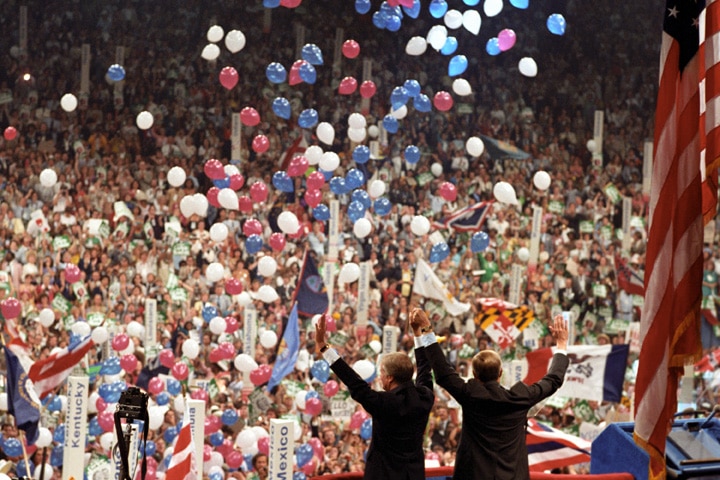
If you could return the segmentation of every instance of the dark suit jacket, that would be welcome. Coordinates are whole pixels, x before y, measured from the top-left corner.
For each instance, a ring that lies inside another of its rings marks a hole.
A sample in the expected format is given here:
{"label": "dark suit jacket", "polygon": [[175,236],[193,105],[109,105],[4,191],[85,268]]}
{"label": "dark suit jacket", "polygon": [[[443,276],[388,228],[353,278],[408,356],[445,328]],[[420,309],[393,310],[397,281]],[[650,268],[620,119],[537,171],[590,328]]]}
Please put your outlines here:
{"label": "dark suit jacket", "polygon": [[372,416],[373,424],[371,443],[367,454],[364,478],[378,480],[425,480],[423,438],[429,415],[434,403],[431,372],[423,347],[415,350],[417,366],[417,374],[415,384],[411,381],[405,383],[388,392],[373,390],[342,358],[332,364],[331,368],[349,389],[352,397],[356,401]]}
{"label": "dark suit jacket", "polygon": [[474,378],[466,381],[461,378],[447,361],[438,343],[425,348],[428,359],[435,373],[435,381],[449,392],[463,408],[463,420],[461,437],[456,457],[454,479],[461,480],[525,480],[529,479],[528,458],[526,444],[527,413],[533,405],[553,394],[562,385],[569,362],[566,355],[555,354],[547,374],[538,382],[529,386],[519,382],[508,391],[496,381],[484,382]]}

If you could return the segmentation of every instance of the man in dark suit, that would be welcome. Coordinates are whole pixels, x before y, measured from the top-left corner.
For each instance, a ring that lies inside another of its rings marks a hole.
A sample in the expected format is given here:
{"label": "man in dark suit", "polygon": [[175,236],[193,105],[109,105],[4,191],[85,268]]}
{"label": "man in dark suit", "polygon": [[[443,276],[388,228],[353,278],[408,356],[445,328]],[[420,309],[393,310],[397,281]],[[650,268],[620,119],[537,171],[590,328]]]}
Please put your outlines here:
{"label": "man in dark suit", "polygon": [[558,345],[547,374],[540,381],[528,386],[519,381],[508,391],[499,382],[502,375],[502,361],[497,352],[488,349],[479,352],[472,360],[473,377],[465,382],[447,361],[435,338],[430,321],[422,310],[414,310],[410,319],[413,330],[423,335],[415,342],[425,346],[425,353],[434,371],[436,382],[450,393],[463,408],[463,421],[461,437],[457,452],[453,479],[459,480],[485,479],[506,480],[529,480],[529,473],[526,437],[527,413],[534,405],[553,394],[562,385],[569,362],[566,354],[568,335],[568,330],[561,315],[555,317],[550,328]]}
{"label": "man in dark suit", "polygon": [[412,380],[414,370],[411,359],[404,353],[383,354],[379,367],[379,377],[384,391],[374,391],[326,342],[325,336],[326,328],[324,315],[317,324],[316,339],[319,350],[340,380],[347,385],[353,399],[362,405],[373,418],[372,438],[366,459],[364,478],[376,480],[425,480],[423,438],[429,415],[434,403],[431,372],[423,348],[416,348],[417,374],[415,384]]}

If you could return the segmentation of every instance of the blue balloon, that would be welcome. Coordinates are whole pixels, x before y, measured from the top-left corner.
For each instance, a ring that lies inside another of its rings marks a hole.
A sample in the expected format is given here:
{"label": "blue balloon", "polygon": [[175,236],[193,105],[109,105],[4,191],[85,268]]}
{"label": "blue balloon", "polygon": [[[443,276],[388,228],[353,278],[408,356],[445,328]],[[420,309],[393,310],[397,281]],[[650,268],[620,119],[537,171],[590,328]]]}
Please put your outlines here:
{"label": "blue balloon", "polygon": [[317,45],[313,44],[306,44],[301,51],[301,58],[306,61],[313,65],[323,65],[323,57],[321,49]]}
{"label": "blue balloon", "polygon": [[448,73],[450,77],[455,76],[463,74],[466,70],[468,65],[467,57],[464,55],[457,55],[450,59],[448,69]]}
{"label": "blue balloon", "polygon": [[[18,457],[22,455],[22,445],[18,439],[14,437],[4,439],[2,447],[5,454],[9,457]],[[25,463],[23,462],[19,462],[18,465]]]}
{"label": "blue balloon", "polygon": [[209,322],[218,315],[218,311],[216,307],[208,304],[203,307],[201,313],[202,317],[205,322]]}
{"label": "blue balloon", "polygon": [[[474,6],[478,5],[480,0],[463,0],[464,4],[468,6]],[[512,4],[512,2],[514,0],[510,0]]]}
{"label": "blue balloon", "polygon": [[156,445],[154,441],[150,440],[149,439],[145,445],[145,447],[144,451],[146,455],[151,456],[155,454],[156,450]]}
{"label": "blue balloon", "polygon": [[317,76],[315,67],[311,64],[307,62],[303,62],[299,68],[299,75],[302,80],[309,84],[313,84],[316,82]]}
{"label": "blue balloon", "polygon": [[[521,9],[527,9],[529,4],[529,0],[510,0],[510,4],[516,8]],[[466,0],[467,3],[468,0]]]}
{"label": "blue balloon", "polygon": [[[34,463],[30,460],[28,460],[27,465],[25,461],[21,461],[16,464],[16,473],[19,478],[33,478],[33,472],[35,468]],[[21,449],[20,455],[22,455],[22,451]],[[8,455],[9,456],[17,456],[15,455]]]}
{"label": "blue balloon", "polygon": [[[314,362],[311,368],[311,372],[314,378],[318,379],[323,384],[327,382],[329,378],[330,372],[329,364],[323,359]],[[307,401],[307,395],[306,398]]]}
{"label": "blue balloon", "polygon": [[442,18],[448,10],[448,6],[445,0],[432,0],[429,6],[429,11],[432,16],[437,19]]}
{"label": "blue balloon", "polygon": [[305,443],[298,446],[296,450],[296,454],[297,462],[298,467],[302,467],[308,463],[312,458],[314,453],[311,445]]}
{"label": "blue balloon", "polygon": [[331,191],[336,195],[340,195],[345,194],[349,192],[349,190],[343,177],[336,176],[331,179],[329,183]]}
{"label": "blue balloon", "polygon": [[281,2],[279,1],[281,0],[263,0],[263,6],[266,8],[275,8],[279,6]]}
{"label": "blue balloon", "polygon": [[421,155],[420,149],[414,145],[410,145],[405,148],[404,153],[405,160],[410,164],[416,164],[419,162]]}
{"label": "blue balloon", "polygon": [[284,66],[277,62],[271,62],[266,68],[266,76],[271,83],[278,84],[285,82],[287,77],[287,72]]}
{"label": "blue balloon", "polygon": [[[315,390],[308,390],[306,394],[306,400],[313,398],[318,398],[319,400],[320,396],[319,393]],[[320,360],[323,361],[325,360]]]}
{"label": "blue balloon", "polygon": [[361,203],[366,210],[372,206],[372,200],[369,195],[365,190],[358,189],[352,192],[351,198],[351,202],[356,201]]}
{"label": "blue balloon", "polygon": [[214,181],[213,182],[214,186],[218,188],[218,189],[229,188],[230,184],[230,180],[228,176],[226,174],[225,178],[212,180]]}
{"label": "blue balloon", "polygon": [[402,25],[402,20],[400,16],[396,15],[389,15],[386,20],[385,27],[388,31],[395,32],[399,30]]}
{"label": "blue balloon", "polygon": [[62,407],[62,402],[60,397],[56,395],[54,395],[50,400],[47,405],[47,409],[52,412],[57,412],[61,411]]}
{"label": "blue balloon", "polygon": [[245,246],[247,253],[252,254],[258,253],[262,249],[263,243],[262,237],[260,235],[254,234],[248,237],[245,242]]}
{"label": "blue balloon", "polygon": [[372,21],[375,26],[380,29],[385,29],[387,20],[387,15],[379,11],[378,11],[373,14]]}
{"label": "blue balloon", "polygon": [[219,430],[209,435],[209,438],[211,445],[216,446],[222,445],[222,444],[224,440],[224,435],[222,431]]}
{"label": "blue balloon", "polygon": [[313,207],[312,213],[314,218],[319,221],[325,221],[329,220],[330,216],[330,211],[326,204],[321,204],[314,208]]}
{"label": "blue balloon", "polygon": [[394,7],[390,5],[387,1],[383,1],[380,6],[380,7],[379,11],[383,13],[384,15],[389,16],[393,15],[402,16],[402,11],[398,5],[398,7]]}
{"label": "blue balloon", "polygon": [[333,172],[331,171],[325,171],[319,168],[318,167],[318,171],[323,174],[324,177],[326,182],[329,182],[332,177],[333,179]]}
{"label": "blue balloon", "polygon": [[293,475],[292,480],[307,480],[307,477],[305,473],[300,471],[298,472],[294,472]]}
{"label": "blue balloon", "polygon": [[102,384],[98,390],[100,397],[108,403],[115,403],[119,400],[121,392],[118,392],[114,389],[112,384]]}
{"label": "blue balloon", "polygon": [[376,214],[383,216],[389,214],[392,209],[392,204],[388,198],[384,197],[379,197],[381,198],[376,199],[373,205],[373,208]]}
{"label": "blue balloon", "polygon": [[119,374],[122,369],[119,357],[115,356],[112,356],[103,361],[100,371],[100,375],[114,375]]}
{"label": "blue balloon", "polygon": [[112,64],[108,69],[107,74],[110,79],[115,82],[122,81],[125,77],[125,71],[123,67],[117,64]]}
{"label": "blue balloon", "polygon": [[166,380],[166,387],[169,394],[175,396],[173,395],[178,395],[181,391],[182,387],[181,382],[176,379],[171,377]]}
{"label": "blue balloon", "polygon": [[[59,467],[63,465],[63,444],[54,446],[50,455],[50,462],[51,466],[55,467]],[[166,457],[171,458],[171,454]]]}
{"label": "blue balloon", "polygon": [[248,470],[250,470],[252,467],[252,460],[253,456],[252,454],[248,454],[243,456],[244,460],[244,462]]}
{"label": "blue balloon", "polygon": [[398,130],[398,119],[388,113],[383,119],[383,126],[388,133],[396,133]]}
{"label": "blue balloon", "polygon": [[62,444],[64,443],[65,433],[65,425],[63,424],[59,424],[55,429],[53,433],[53,441],[56,443]]}
{"label": "blue balloon", "polygon": [[414,0],[413,4],[411,7],[407,7],[403,6],[402,9],[408,16],[414,19],[418,18],[421,9],[421,5],[420,0]]}
{"label": "blue balloon", "polygon": [[92,417],[88,424],[88,433],[92,436],[98,436],[103,434],[104,432],[103,428],[100,426],[97,417]]}
{"label": "blue balloon", "polygon": [[168,392],[163,391],[163,392],[158,393],[155,398],[156,403],[161,406],[166,405],[168,404],[170,400],[170,396]]}
{"label": "blue balloon", "polygon": [[501,52],[499,44],[499,41],[497,37],[493,37],[488,40],[486,45],[486,49],[487,53],[493,56],[499,55]]}
{"label": "blue balloon", "polygon": [[208,475],[209,480],[223,480],[224,478],[224,473],[219,471],[214,471]]}
{"label": "blue balloon", "polygon": [[450,252],[448,244],[444,242],[438,242],[432,246],[429,257],[429,261],[432,263],[436,263],[441,261],[448,257]]}
{"label": "blue balloon", "polygon": [[416,98],[420,93],[421,87],[418,81],[413,79],[409,79],[404,82],[403,86],[406,92],[408,97],[412,98]]}
{"label": "blue balloon", "polygon": [[458,47],[458,43],[456,37],[448,36],[443,46],[440,51],[441,54],[448,56],[454,54]]}
{"label": "blue balloon", "polygon": [[417,111],[426,113],[432,111],[432,103],[427,95],[420,93],[413,101],[413,106]]}
{"label": "blue balloon", "polygon": [[368,419],[364,420],[362,424],[361,423],[360,434],[361,438],[365,440],[369,440],[372,436],[372,418],[366,418]]}
{"label": "blue balloon", "polygon": [[350,219],[353,224],[361,218],[363,218],[366,210],[365,206],[359,201],[353,201],[348,205],[347,214],[348,218]]}
{"label": "blue balloon", "polygon": [[371,4],[370,0],[356,0],[355,3],[355,8],[356,12],[362,15],[363,14],[368,13],[371,7]]}
{"label": "blue balloon", "polygon": [[471,239],[471,251],[474,253],[481,252],[487,249],[489,245],[489,237],[487,233],[483,231],[479,231],[474,234]]}
{"label": "blue balloon", "polygon": [[291,177],[290,178],[286,171],[278,171],[273,174],[272,181],[273,186],[277,189],[285,193],[289,193],[294,191],[294,183]]}
{"label": "blue balloon", "polygon": [[238,412],[234,409],[226,409],[222,414],[221,419],[224,425],[231,426],[237,422],[238,418]]}
{"label": "blue balloon", "polygon": [[370,157],[370,150],[367,146],[363,145],[357,145],[353,151],[352,157],[355,162],[359,164],[363,164],[367,163]]}
{"label": "blue balloon", "polygon": [[298,118],[298,125],[303,128],[311,128],[315,126],[318,122],[318,112],[314,109],[310,108],[302,111]]}
{"label": "blue balloon", "polygon": [[362,171],[355,168],[351,168],[347,173],[345,177],[345,185],[351,189],[355,189],[361,187],[365,182],[365,176]]}
{"label": "blue balloon", "polygon": [[278,97],[273,100],[272,106],[273,112],[278,116],[284,119],[289,119],[291,116],[291,107],[290,103],[287,98],[283,97]]}
{"label": "blue balloon", "polygon": [[397,86],[399,87],[395,87],[391,93],[390,99],[392,108],[395,110],[397,110],[406,104],[408,100],[408,93],[406,89],[401,86]]}
{"label": "blue balloon", "polygon": [[178,430],[177,426],[171,426],[167,428],[163,434],[163,438],[167,444],[173,443],[172,442],[175,438],[177,436]]}
{"label": "blue balloon", "polygon": [[566,27],[566,21],[562,14],[551,14],[547,20],[547,27],[550,32],[556,35],[564,35]]}

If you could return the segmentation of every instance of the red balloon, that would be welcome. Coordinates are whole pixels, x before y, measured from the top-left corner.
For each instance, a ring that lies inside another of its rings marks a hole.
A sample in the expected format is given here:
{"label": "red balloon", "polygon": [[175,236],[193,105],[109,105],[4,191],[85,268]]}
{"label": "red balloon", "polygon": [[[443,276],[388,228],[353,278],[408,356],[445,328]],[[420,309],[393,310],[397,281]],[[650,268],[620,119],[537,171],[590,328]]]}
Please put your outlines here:
{"label": "red balloon", "polygon": [[161,350],[159,354],[159,358],[160,364],[168,368],[172,368],[175,362],[175,358],[174,353],[170,348]]}
{"label": "red balloon", "polygon": [[205,162],[204,167],[204,172],[209,179],[214,180],[220,180],[225,178],[225,173],[224,168],[222,164],[219,160],[215,159],[210,159]]}
{"label": "red balloon", "polygon": [[156,395],[162,392],[165,388],[165,383],[160,377],[154,377],[149,380],[148,385],[148,392],[152,394]]}
{"label": "red balloon", "polygon": [[107,408],[107,403],[102,397],[98,397],[98,398],[95,405],[98,412],[104,412]]}
{"label": "red balloon", "polygon": [[243,461],[243,456],[238,450],[234,450],[225,456],[225,462],[229,469],[235,469],[239,468]]}
{"label": "red balloon", "polygon": [[80,280],[81,276],[81,270],[77,266],[73,264],[69,264],[64,268],[65,273],[65,277],[67,282],[72,284]]}
{"label": "red balloon", "polygon": [[450,182],[443,182],[440,186],[438,190],[440,194],[445,200],[450,202],[454,201],[457,197],[457,190],[455,185]]}
{"label": "red balloon", "polygon": [[236,86],[239,80],[238,73],[233,67],[225,66],[221,71],[219,75],[219,79],[222,86],[229,90],[230,90]]}
{"label": "red balloon", "polygon": [[326,315],[326,331],[331,332],[335,332],[337,329],[336,321],[335,318],[330,315]]}
{"label": "red balloon", "polygon": [[308,176],[306,182],[308,190],[320,190],[325,183],[325,178],[323,174],[319,171],[315,171]]}
{"label": "red balloon", "polygon": [[453,105],[453,99],[449,93],[445,91],[440,91],[435,94],[434,99],[434,105],[438,110],[443,111],[447,111],[451,109]]}
{"label": "red balloon", "polygon": [[302,0],[281,0],[280,5],[287,8],[295,8],[299,6],[302,2]]}
{"label": "red balloon", "polygon": [[363,422],[368,418],[369,418],[368,414],[364,411],[360,410],[353,413],[351,416],[350,424],[349,425],[351,429],[356,429],[360,428]]}
{"label": "red balloon", "polygon": [[281,232],[276,232],[271,234],[269,238],[268,243],[272,249],[272,250],[277,252],[281,251],[285,248],[286,242],[285,236]]}
{"label": "red balloon", "polygon": [[214,415],[210,415],[205,418],[204,427],[204,434],[207,435],[211,434],[217,431],[221,428],[222,423],[219,417]]}
{"label": "red balloon", "polygon": [[243,227],[243,232],[247,237],[254,234],[261,235],[263,230],[262,225],[257,219],[252,218],[245,221]]}
{"label": "red balloon", "polygon": [[196,389],[191,392],[190,396],[192,399],[199,400],[207,401],[209,397],[207,391],[203,389]]}
{"label": "red balloon", "polygon": [[227,316],[229,317],[225,317],[226,324],[226,328],[225,332],[227,333],[231,333],[231,334],[237,331],[239,327],[239,326],[238,322],[236,318],[231,316]]}
{"label": "red balloon", "polygon": [[289,77],[289,85],[293,86],[302,83],[303,81],[299,73],[300,68],[304,63],[308,63],[303,60],[296,60],[291,67]]}
{"label": "red balloon", "polygon": [[5,130],[4,133],[4,137],[7,141],[11,141],[15,139],[17,137],[17,133],[18,133],[16,128],[12,126],[8,126]]}
{"label": "red balloon", "polygon": [[261,134],[254,137],[252,144],[252,149],[257,153],[263,153],[267,151],[270,145],[269,139],[264,135]]}
{"label": "red balloon", "polygon": [[232,277],[225,280],[225,289],[226,293],[230,295],[234,295],[242,293],[243,289],[242,283],[237,279]]}
{"label": "red balloon", "polygon": [[138,360],[134,354],[123,355],[120,359],[120,364],[121,368],[127,372],[133,372],[137,366]]}
{"label": "red balloon", "polygon": [[235,448],[233,443],[231,439],[227,438],[226,438],[220,446],[215,447],[216,450],[224,456],[228,455],[230,452],[234,451]]}
{"label": "red balloon", "polygon": [[305,412],[306,413],[314,416],[320,414],[322,411],[322,403],[320,399],[314,397],[307,400],[306,399]]}
{"label": "red balloon", "polygon": [[204,445],[203,446],[203,458],[204,462],[208,462],[211,458],[212,457],[213,449],[211,445],[206,444]]}
{"label": "red balloon", "polygon": [[97,415],[98,423],[104,432],[109,432],[113,430],[114,426],[114,412],[103,411]]}
{"label": "red balloon", "polygon": [[311,207],[314,208],[318,206],[322,201],[322,193],[318,190],[307,190],[304,195],[305,202]]}
{"label": "red balloon", "polygon": [[268,196],[268,188],[263,182],[257,181],[250,187],[250,196],[254,203],[260,203],[266,201]]}
{"label": "red balloon", "polygon": [[221,208],[221,206],[218,200],[218,196],[220,189],[216,188],[218,187],[212,186],[214,187],[209,188],[206,194],[207,199],[209,204],[217,208]]}
{"label": "red balloon", "polygon": [[344,95],[349,95],[353,94],[356,90],[358,85],[356,79],[351,76],[347,76],[342,79],[339,85],[338,89],[338,93]]}
{"label": "red balloon", "polygon": [[262,437],[258,439],[257,443],[258,451],[267,455],[269,454],[269,437]]}
{"label": "red balloon", "polygon": [[218,347],[222,355],[222,359],[226,359],[225,360],[234,358],[236,355],[235,346],[230,342],[221,342]]}
{"label": "red balloon", "polygon": [[311,437],[308,441],[308,443],[312,448],[315,456],[319,458],[324,458],[324,447],[322,443],[319,438],[315,437]]}
{"label": "red balloon", "polygon": [[245,179],[243,175],[238,173],[239,174],[234,174],[229,177],[230,183],[229,188],[230,188],[235,191],[236,191],[240,190],[243,186],[245,182]]}
{"label": "red balloon", "polygon": [[294,177],[303,175],[307,170],[309,166],[309,160],[304,156],[297,156],[292,158],[288,166],[287,172],[289,176]]}
{"label": "red balloon", "polygon": [[314,455],[311,460],[302,467],[301,468],[301,469],[308,477],[313,476],[318,465],[318,460]]}
{"label": "red balloon", "polygon": [[219,348],[215,346],[210,352],[208,358],[211,363],[216,363],[222,360],[222,354]]}
{"label": "red balloon", "polygon": [[355,40],[349,39],[343,43],[342,48],[342,52],[344,56],[350,59],[356,58],[360,52],[360,46]]}
{"label": "red balloon", "polygon": [[272,368],[266,364],[262,364],[257,368],[250,373],[250,379],[254,386],[259,386],[267,382],[270,378],[272,374]]}
{"label": "red balloon", "polygon": [[16,318],[21,314],[22,306],[20,301],[13,297],[11,297],[4,300],[0,303],[0,310],[5,319],[12,319]]}
{"label": "red balloon", "polygon": [[376,92],[376,86],[374,82],[370,80],[366,80],[361,84],[360,89],[360,93],[363,98],[371,98]]}
{"label": "red balloon", "polygon": [[238,197],[238,208],[240,212],[245,213],[250,213],[253,211],[253,207],[252,200],[247,195],[243,195]]}
{"label": "red balloon", "polygon": [[339,389],[339,384],[334,380],[329,380],[324,384],[323,388],[325,396],[330,397],[331,397],[338,393]]}
{"label": "red balloon", "polygon": [[241,110],[240,115],[240,119],[243,124],[247,126],[257,126],[260,122],[260,116],[256,109],[250,107],[246,107]]}
{"label": "red balloon", "polygon": [[171,371],[173,377],[180,381],[187,379],[189,372],[188,365],[181,361],[178,361],[172,366]]}
{"label": "red balloon", "polygon": [[129,345],[130,340],[128,335],[124,333],[117,334],[112,340],[112,346],[113,350],[118,351],[122,351],[126,349]]}

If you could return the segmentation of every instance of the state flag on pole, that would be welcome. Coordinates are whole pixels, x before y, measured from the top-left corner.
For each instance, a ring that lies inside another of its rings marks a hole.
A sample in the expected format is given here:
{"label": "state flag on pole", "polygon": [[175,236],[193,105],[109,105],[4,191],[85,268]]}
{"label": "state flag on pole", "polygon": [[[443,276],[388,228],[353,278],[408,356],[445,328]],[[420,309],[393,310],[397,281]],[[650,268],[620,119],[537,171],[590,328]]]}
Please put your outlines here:
{"label": "state flag on pole", "polygon": [[459,302],[448,290],[444,283],[437,277],[428,263],[421,259],[418,259],[416,268],[413,287],[413,293],[429,298],[441,301],[445,310],[451,315],[456,316],[466,313],[470,310],[470,304]]}
{"label": "state flag on pole", "polygon": [[166,480],[195,480],[198,478],[195,454],[195,446],[192,434],[192,427],[188,408],[186,406],[181,429],[177,437],[168,469],[165,476]]}
{"label": "state flag on pole", "polygon": [[17,427],[25,432],[29,444],[33,444],[37,440],[40,415],[39,407],[40,401],[33,389],[32,384],[18,357],[8,348],[8,347],[4,347],[6,361],[7,375],[6,382],[7,393],[8,411],[15,419]]}

